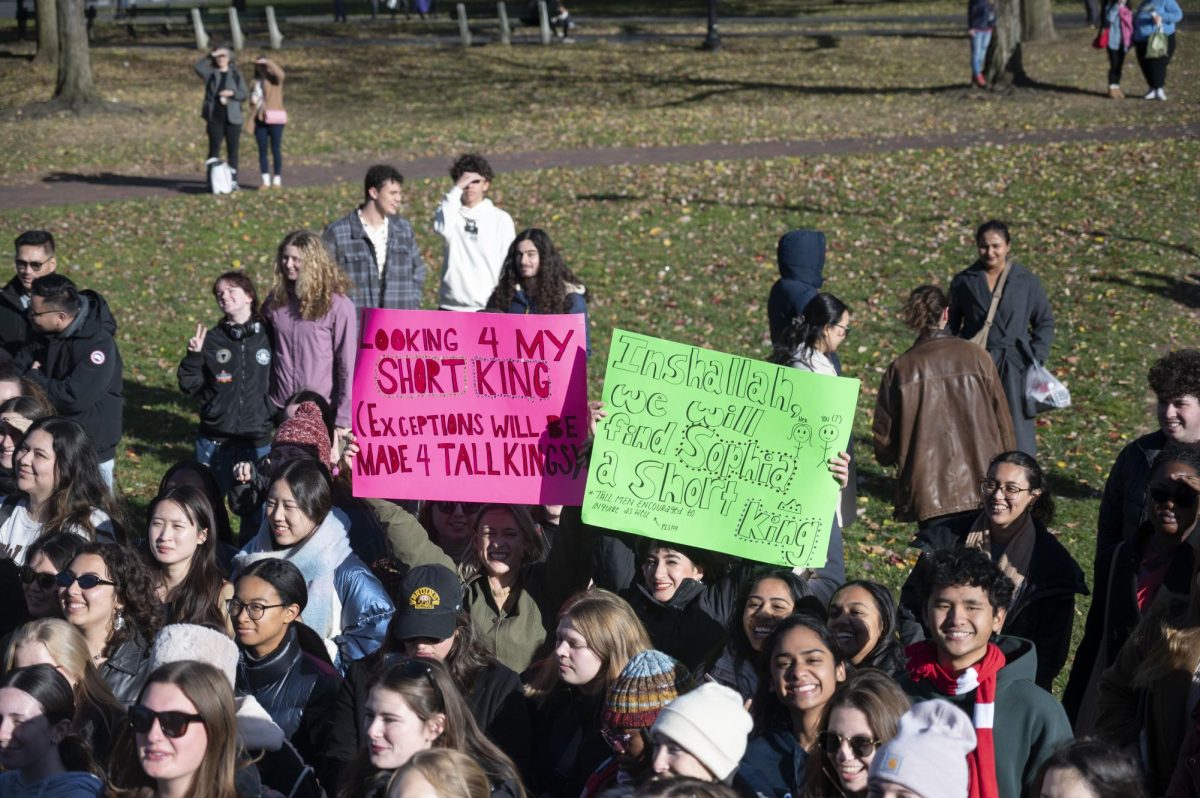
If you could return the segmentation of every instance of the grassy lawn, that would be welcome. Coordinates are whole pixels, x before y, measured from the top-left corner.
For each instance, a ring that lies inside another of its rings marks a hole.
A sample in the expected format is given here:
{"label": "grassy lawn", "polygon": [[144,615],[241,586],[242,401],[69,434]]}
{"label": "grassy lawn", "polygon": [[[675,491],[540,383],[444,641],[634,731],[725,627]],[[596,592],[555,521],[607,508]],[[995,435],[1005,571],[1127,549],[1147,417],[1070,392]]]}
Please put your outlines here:
{"label": "grassy lawn", "polygon": [[[1145,374],[1150,362],[1171,347],[1194,345],[1200,287],[1185,276],[1200,269],[1200,141],[1159,140],[1150,132],[1141,140],[1095,144],[1002,147],[647,167],[563,168],[499,176],[493,194],[519,225],[545,227],[592,291],[593,363],[604,363],[614,326],[756,357],[765,356],[765,294],[777,275],[773,256],[778,235],[797,226],[822,229],[830,241],[825,287],[850,305],[855,332],[841,351],[847,374],[864,380],[857,419],[861,519],[846,538],[851,572],[897,586],[913,556],[905,547],[911,530],[890,520],[891,481],[870,454],[869,427],[879,376],[912,339],[896,318],[901,299],[920,282],[945,284],[975,257],[970,232],[985,217],[1005,218],[1014,226],[1014,256],[1043,279],[1058,319],[1051,366],[1073,391],[1074,408],[1041,417],[1041,460],[1050,470],[1060,512],[1056,530],[1090,575],[1098,491],[1119,448],[1154,424]],[[1194,49],[1182,45],[1171,68],[1171,103],[1102,100],[1103,61],[1078,30],[1057,42],[1029,47],[1027,67],[1047,87],[998,98],[963,89],[966,41],[939,37],[832,37],[833,47],[808,39],[738,39],[716,56],[664,44],[448,49],[345,45],[283,52],[292,123],[284,146],[292,163],[366,160],[378,154],[446,156],[469,146],[489,151],[862,135],[889,136],[931,131],[1165,124],[1195,120],[1200,64]],[[1,212],[3,230],[47,227],[60,237],[63,269],[77,282],[106,294],[121,324],[119,339],[126,365],[127,427],[118,465],[122,485],[133,504],[144,505],[168,464],[190,455],[196,408],[176,391],[174,372],[195,323],[217,319],[207,285],[224,268],[246,267],[263,291],[270,284],[270,256],[283,233],[299,227],[319,228],[359,201],[357,184],[216,197],[202,196]],[[190,75],[188,50],[105,48],[93,52],[103,93],[146,110],[142,116],[0,121],[0,179],[18,183],[52,171],[111,169],[130,174],[196,169],[202,159],[199,82]],[[446,181],[415,180],[406,185],[406,207],[429,265],[440,264],[440,242],[428,226]],[[48,95],[50,76],[10,58],[0,62],[0,105],[11,108]],[[1142,80],[1130,63],[1126,85],[1135,92]],[[254,143],[246,139],[242,156],[252,170]]]}

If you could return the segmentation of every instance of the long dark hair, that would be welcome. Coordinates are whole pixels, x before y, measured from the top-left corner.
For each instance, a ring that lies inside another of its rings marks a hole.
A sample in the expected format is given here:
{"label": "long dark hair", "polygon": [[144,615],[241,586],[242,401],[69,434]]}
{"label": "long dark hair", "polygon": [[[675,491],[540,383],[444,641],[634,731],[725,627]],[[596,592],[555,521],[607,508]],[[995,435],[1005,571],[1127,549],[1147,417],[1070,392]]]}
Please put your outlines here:
{"label": "long dark hair", "polygon": [[42,533],[79,530],[91,540],[96,540],[96,530],[92,521],[92,511],[100,510],[109,516],[113,523],[115,532],[119,532],[117,511],[107,487],[102,479],[93,443],[84,428],[73,420],[55,416],[35,420],[26,431],[17,453],[25,446],[32,432],[42,431],[50,436],[55,457],[55,486],[48,501],[49,514],[42,526]]}
{"label": "long dark hair", "polygon": [[1054,503],[1044,471],[1035,459],[1026,453],[1019,451],[1008,451],[998,455],[991,460],[988,467],[988,473],[996,466],[1003,463],[1011,464],[1021,468],[1026,472],[1030,488],[1042,491],[1034,500],[1029,511],[1032,517],[1046,525],[1052,524],[1054,518],[1055,508]]}
{"label": "long dark hair", "polygon": [[194,474],[201,485],[198,486],[204,492],[213,513],[218,541],[235,546],[235,540],[225,502],[224,495],[214,474],[210,467],[195,460],[188,460],[175,463],[166,472],[160,481],[158,495],[163,494],[170,488],[187,482],[178,478],[179,473]]}
{"label": "long dark hair", "polygon": [[120,612],[121,623],[114,622],[103,652],[107,659],[127,640],[134,639],[148,647],[163,624],[162,605],[156,594],[157,579],[138,552],[127,545],[106,543],[89,543],[82,548],[76,556],[93,555],[100,557],[105,564],[122,608]]}
{"label": "long dark hair", "polygon": [[537,250],[539,258],[539,267],[534,295],[527,298],[539,314],[559,314],[568,312],[570,304],[569,295],[575,287],[584,292],[585,301],[590,298],[580,281],[566,264],[546,232],[538,228],[528,228],[517,235],[510,246],[503,264],[499,281],[487,303],[487,310],[507,311],[521,283],[519,245],[523,241],[531,241]]}
{"label": "long dark hair", "polygon": [[793,317],[790,324],[785,328],[769,360],[780,365],[787,365],[797,358],[807,365],[809,354],[828,326],[835,324],[848,311],[848,307],[839,299],[830,293],[820,292],[804,308],[800,315]]}
{"label": "long dark hair", "polygon": [[[500,663],[486,643],[476,635],[470,614],[464,609],[457,613],[455,621],[454,641],[443,662],[463,695],[471,695],[478,674]],[[390,621],[386,638],[381,648],[369,656],[367,660],[370,664],[369,671],[377,675],[383,671],[390,660],[388,654],[404,653],[404,641],[397,639],[396,630],[402,619],[402,613],[396,612]],[[270,562],[275,560],[263,560],[259,562]]]}
{"label": "long dark hair", "polygon": [[[434,747],[454,749],[468,755],[481,766],[493,783],[508,782],[517,788],[518,798],[526,798],[515,765],[479,728],[467,704],[444,665],[432,660],[403,658],[373,679],[367,692],[382,689],[398,693],[422,723],[439,714],[445,716],[444,730],[433,743]],[[379,770],[370,763],[368,746],[361,747],[348,766],[339,795],[343,798],[356,798],[373,794],[386,785],[391,772]]]}
{"label": "long dark hair", "polygon": [[[37,701],[48,724],[52,727],[64,721],[72,723],[75,717],[75,704],[74,693],[68,681],[54,666],[47,664],[37,664],[9,671],[0,682],[0,688],[12,688],[22,691]],[[87,744],[71,730],[57,745],[59,755],[67,771],[89,772],[99,776]]]}
{"label": "long dark hair", "polygon": [[739,591],[735,612],[731,617],[728,639],[728,647],[738,668],[745,662],[759,662],[760,657],[746,638],[743,620],[746,604],[755,587],[760,583],[768,579],[774,579],[782,582],[787,586],[793,601],[794,608],[798,609],[804,599],[813,595],[807,583],[790,569],[771,566],[765,566],[755,570]]}
{"label": "long dark hair", "polygon": [[1045,776],[1050,770],[1059,768],[1075,770],[1098,798],[1145,798],[1146,794],[1137,764],[1122,752],[1097,739],[1085,738],[1067,742],[1057,749],[1039,768],[1031,794],[1040,795]]}
{"label": "long dark hair", "polygon": [[318,526],[324,522],[333,509],[331,478],[325,466],[317,461],[302,458],[287,461],[276,468],[270,476],[269,485],[279,481],[284,481],[292,493],[298,509]]}
{"label": "long dark hair", "polygon": [[823,619],[806,612],[801,612],[790,616],[779,623],[764,642],[764,652],[768,652],[760,666],[758,690],[752,705],[755,732],[791,727],[791,718],[772,689],[769,664],[777,644],[784,635],[797,628],[808,629],[817,635],[823,646],[831,652],[834,666],[843,665],[849,670],[848,660],[837,645],[831,632]]}
{"label": "long dark hair", "polygon": [[[165,596],[168,608],[167,624],[185,623],[214,626],[221,629],[226,628],[226,618],[219,605],[221,594],[227,581],[217,562],[215,550],[217,545],[216,524],[210,502],[201,490],[186,484],[169,489],[154,499],[148,509],[148,516],[152,518],[157,507],[164,502],[171,502],[180,508],[191,523],[207,533],[205,541],[198,543],[183,581]],[[165,569],[153,555],[151,542],[146,555],[148,567],[165,576]]]}
{"label": "long dark hair", "polygon": [[[896,603],[891,591],[885,586],[876,582],[865,580],[851,580],[840,585],[831,597],[830,603],[844,589],[854,587],[862,588],[870,595],[879,613],[881,621],[880,637],[875,646],[857,667],[866,668],[876,668],[890,674],[905,662],[902,645],[898,636],[898,623]],[[845,657],[850,660],[855,652],[843,652]]]}

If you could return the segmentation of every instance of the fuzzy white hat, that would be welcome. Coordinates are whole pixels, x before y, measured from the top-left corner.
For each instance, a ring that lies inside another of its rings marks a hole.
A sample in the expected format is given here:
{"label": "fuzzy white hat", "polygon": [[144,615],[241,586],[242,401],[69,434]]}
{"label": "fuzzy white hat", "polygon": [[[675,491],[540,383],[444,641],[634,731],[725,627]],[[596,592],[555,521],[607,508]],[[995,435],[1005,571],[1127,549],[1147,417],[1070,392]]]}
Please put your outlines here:
{"label": "fuzzy white hat", "polygon": [[744,754],[753,724],[750,714],[745,710],[742,697],[734,690],[711,681],[671,701],[659,714],[651,730],[652,734],[661,734],[677,743],[706,767],[720,780],[725,780],[733,773]]}
{"label": "fuzzy white hat", "polygon": [[151,672],[164,664],[186,660],[197,661],[214,666],[228,678],[230,685],[234,686],[239,658],[239,651],[233,640],[224,633],[208,627],[192,624],[172,624],[164,627],[156,636],[151,650],[150,667]]}

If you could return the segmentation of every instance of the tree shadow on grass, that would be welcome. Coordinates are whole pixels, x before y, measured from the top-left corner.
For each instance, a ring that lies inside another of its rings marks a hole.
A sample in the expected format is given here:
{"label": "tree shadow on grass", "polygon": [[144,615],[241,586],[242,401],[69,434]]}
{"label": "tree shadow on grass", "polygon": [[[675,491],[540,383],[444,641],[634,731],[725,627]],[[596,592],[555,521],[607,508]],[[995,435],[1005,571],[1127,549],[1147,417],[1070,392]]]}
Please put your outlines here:
{"label": "tree shadow on grass", "polygon": [[1190,245],[1172,243],[1140,236],[1133,236],[1103,229],[1093,229],[1085,230],[1064,226],[1060,226],[1056,229],[1060,232],[1082,237],[1101,237],[1109,239],[1146,244],[1167,249],[1171,249],[1200,260],[1200,251]]}
{"label": "tree shadow on grass", "polygon": [[1052,497],[1067,499],[1086,500],[1099,499],[1101,491],[1085,483],[1065,476],[1059,472],[1051,471],[1047,473],[1047,483]]}
{"label": "tree shadow on grass", "polygon": [[125,406],[124,419],[126,437],[123,441],[123,448],[131,450],[139,457],[152,456],[164,462],[173,463],[194,456],[194,443],[196,410],[191,400],[180,393],[127,380],[124,383]]}
{"label": "tree shadow on grass", "polygon": [[[708,206],[724,208],[761,209],[822,216],[835,213],[842,216],[854,216],[868,219],[873,218],[885,219],[894,217],[894,208],[884,208],[879,210],[857,209],[836,206],[830,207],[805,202],[789,203],[776,203],[756,201],[731,201],[689,197],[688,201],[690,205]],[[638,195],[607,193],[595,193],[575,195],[576,201],[613,203],[622,202],[644,202],[655,201],[659,199]],[[945,217],[941,215],[912,216],[915,221],[926,222],[942,222]],[[805,154],[798,153],[794,157],[811,157]],[[866,445],[871,445],[871,441],[867,438]]]}
{"label": "tree shadow on grass", "polygon": [[768,91],[801,96],[832,96],[836,95],[859,96],[876,95],[880,96],[937,94],[962,91],[963,87],[961,83],[930,86],[896,86],[805,85],[764,81],[735,81],[712,78],[684,77],[676,79],[668,79],[657,82],[660,87],[693,87],[700,90],[686,97],[649,106],[653,108],[668,108],[684,106],[743,92]]}
{"label": "tree shadow on grass", "polygon": [[1200,309],[1200,283],[1174,276],[1141,270],[1132,272],[1132,276],[1141,280],[1134,280],[1126,277],[1110,276],[1093,277],[1090,281],[1129,287],[1167,299],[1173,300],[1191,309]]}
{"label": "tree shadow on grass", "polygon": [[106,172],[95,174],[86,174],[67,172],[53,172],[42,179],[47,183],[77,183],[118,187],[139,188],[157,188],[184,194],[200,194],[209,192],[206,180],[170,177],[158,177],[116,174],[111,172]]}

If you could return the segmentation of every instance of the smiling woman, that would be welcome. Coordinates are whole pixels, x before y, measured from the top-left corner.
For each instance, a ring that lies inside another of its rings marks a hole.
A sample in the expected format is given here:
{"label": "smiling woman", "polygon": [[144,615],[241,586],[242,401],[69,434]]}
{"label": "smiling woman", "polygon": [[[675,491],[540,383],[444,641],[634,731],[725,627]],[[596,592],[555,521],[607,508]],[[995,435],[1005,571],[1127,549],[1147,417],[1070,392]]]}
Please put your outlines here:
{"label": "smiling woman", "polygon": [[149,552],[148,565],[160,576],[158,595],[167,607],[167,623],[194,623],[232,630],[224,605],[233,593],[233,587],[223,576],[218,568],[215,551],[218,542],[214,514],[206,496],[202,491],[189,485],[182,485],[168,490],[153,501],[149,510],[148,548]]}

